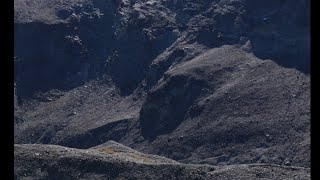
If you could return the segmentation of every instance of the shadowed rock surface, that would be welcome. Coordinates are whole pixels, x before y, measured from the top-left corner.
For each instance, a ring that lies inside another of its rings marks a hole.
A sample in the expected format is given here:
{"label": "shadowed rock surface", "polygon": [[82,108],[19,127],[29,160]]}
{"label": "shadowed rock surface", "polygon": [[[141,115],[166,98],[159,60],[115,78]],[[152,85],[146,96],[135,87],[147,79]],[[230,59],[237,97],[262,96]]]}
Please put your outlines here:
{"label": "shadowed rock surface", "polygon": [[[237,165],[226,169],[226,174],[222,171],[204,178],[213,177],[229,179],[237,176],[245,178],[247,169],[252,173],[248,178],[256,177],[254,168],[268,172],[266,179],[271,178],[273,169],[277,180],[292,177],[290,166],[310,167],[310,43],[309,22],[310,2],[303,0],[292,1],[284,0],[259,1],[247,0],[163,0],[159,1],[125,0],[102,1],[98,0],[44,0],[14,0],[14,29],[15,123],[14,140],[16,144],[51,144],[50,146],[40,145],[16,145],[16,152],[28,165],[36,159],[19,154],[49,147],[61,148],[52,144],[76,149],[77,153],[89,148],[97,154],[104,146],[109,154],[122,156],[135,161],[132,154],[153,159],[159,159],[142,153],[164,156],[174,165],[162,167],[170,172],[175,171],[185,164],[210,164],[216,166]],[[160,169],[144,163],[137,168],[150,170],[150,177],[152,180]],[[105,169],[99,173],[92,171],[99,178],[125,178],[128,176],[109,175]],[[102,160],[94,160],[93,154],[84,159],[90,164],[103,164]],[[50,165],[51,153],[59,153],[53,150],[41,161]],[[132,170],[119,169],[129,176],[136,167],[136,162],[131,164]],[[72,178],[89,178],[90,174],[82,175],[71,174]],[[65,162],[64,167],[70,166],[70,171],[78,168]],[[78,161],[80,157],[69,154],[71,160]],[[124,159],[107,161],[114,165]],[[190,170],[182,170],[181,177],[188,174]],[[145,176],[136,172],[134,176],[139,179]],[[238,165],[240,164],[274,164],[270,165]],[[60,171],[58,166],[53,166],[54,171]],[[31,175],[40,179],[42,175]],[[24,163],[18,163],[17,170]]]}

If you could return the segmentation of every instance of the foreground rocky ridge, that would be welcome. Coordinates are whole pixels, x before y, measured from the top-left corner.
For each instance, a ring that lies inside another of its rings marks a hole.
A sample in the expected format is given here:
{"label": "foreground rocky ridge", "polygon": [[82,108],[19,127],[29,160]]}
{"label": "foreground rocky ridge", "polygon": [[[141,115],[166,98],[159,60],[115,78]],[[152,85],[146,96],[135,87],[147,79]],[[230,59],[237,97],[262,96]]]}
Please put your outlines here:
{"label": "foreground rocky ridge", "polygon": [[[213,179],[222,180],[235,178],[240,179],[297,179],[301,180],[310,178],[310,169],[306,168],[290,167],[271,165],[248,165],[226,166],[219,167],[206,165],[197,165],[181,164],[171,160],[154,156],[142,157],[147,156],[113,142],[108,145],[97,148],[84,149],[82,150],[53,145],[31,145],[29,144],[15,145],[15,178],[18,179]],[[129,158],[133,156],[136,158]]]}
{"label": "foreground rocky ridge", "polygon": [[[161,155],[182,163],[209,164],[217,166],[258,163],[310,167],[310,86],[309,63],[309,1],[265,1],[259,2],[248,0],[202,0],[198,1],[180,0],[144,1],[125,0],[103,1],[92,0],[76,1],[41,1],[15,0],[15,144],[54,144],[74,148],[85,149],[98,146],[110,140],[116,141],[144,153]],[[35,145],[34,149],[47,146]],[[32,163],[31,159],[25,162]]]}

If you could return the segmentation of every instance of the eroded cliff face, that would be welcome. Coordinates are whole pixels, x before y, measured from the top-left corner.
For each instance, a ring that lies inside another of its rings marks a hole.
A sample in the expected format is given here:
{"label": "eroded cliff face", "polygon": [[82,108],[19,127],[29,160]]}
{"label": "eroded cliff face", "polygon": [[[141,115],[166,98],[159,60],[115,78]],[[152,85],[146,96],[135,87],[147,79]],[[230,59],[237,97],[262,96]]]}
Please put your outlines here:
{"label": "eroded cliff face", "polygon": [[31,4],[27,5],[29,1],[17,1],[15,4],[17,9],[15,15],[15,46],[16,68],[18,69],[15,74],[18,80],[18,96],[23,98],[31,96],[36,90],[48,90],[53,88],[64,89],[68,89],[76,87],[82,84],[87,80],[96,78],[104,74],[112,76],[114,82],[120,89],[123,94],[129,94],[135,89],[145,76],[148,67],[154,58],[173,43],[177,37],[177,33],[172,32],[173,20],[168,17],[167,14],[149,6],[150,12],[143,13],[139,6],[126,1],[118,1],[98,2],[94,1],[64,2],[56,1],[57,5],[43,3],[38,3],[30,1]]}
{"label": "eroded cliff face", "polygon": [[287,164],[310,167],[310,103],[309,46],[310,40],[309,25],[310,2],[302,0],[295,1],[281,0],[264,1],[240,0],[168,0],[156,1],[124,0],[102,1],[95,0],[61,1],[41,1],[15,0],[14,50],[15,56],[15,143],[31,143],[54,144],[78,148],[89,148],[103,143],[109,140],[114,140],[146,153],[162,155],[185,163],[207,163],[215,165],[257,163]]}
{"label": "eroded cliff face", "polygon": [[262,59],[269,58],[286,67],[293,67],[304,72],[309,73],[309,10],[310,6],[308,1],[272,1],[259,3],[252,1],[183,1],[109,1],[105,2],[89,1],[50,1],[15,1],[15,52],[17,73],[15,73],[21,87],[17,93],[21,96],[30,96],[37,90],[47,90],[51,88],[74,88],[89,78],[94,78],[107,72],[124,94],[130,94],[146,76],[150,65],[154,59],[175,42],[183,42],[191,44],[197,43],[211,48],[227,44],[245,43],[250,40],[249,45],[256,56]]}

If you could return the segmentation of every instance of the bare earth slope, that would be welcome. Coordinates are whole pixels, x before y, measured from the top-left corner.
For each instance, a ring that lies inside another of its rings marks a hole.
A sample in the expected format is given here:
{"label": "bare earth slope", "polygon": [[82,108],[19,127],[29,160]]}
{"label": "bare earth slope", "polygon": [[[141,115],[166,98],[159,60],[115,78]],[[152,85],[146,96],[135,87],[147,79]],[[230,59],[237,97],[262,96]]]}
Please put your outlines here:
{"label": "bare earth slope", "polygon": [[[158,159],[148,159],[144,157],[137,156],[133,159],[127,158],[127,155],[115,154],[110,151],[101,151],[94,149],[84,149],[84,150],[69,148],[53,145],[31,145],[24,144],[20,145],[15,145],[15,171],[15,175],[17,179],[103,179],[195,179],[213,179],[222,180],[235,178],[240,180],[244,179],[248,180],[255,179],[296,179],[298,180],[309,179],[309,168],[287,167],[283,167],[272,165],[249,165],[227,166],[219,167],[182,164],[172,161]],[[137,154],[130,152],[132,156]],[[152,163],[148,162],[152,160]]]}
{"label": "bare earth slope", "polygon": [[[217,164],[249,163],[256,162],[281,164],[290,161],[296,165],[309,166],[309,129],[310,97],[308,77],[298,71],[290,69],[283,69],[270,60],[263,61],[234,47],[224,46],[220,48],[210,50],[187,62],[170,69],[164,76],[151,90],[140,112],[141,127],[143,136],[152,140],[149,146],[143,146],[142,149],[146,148],[150,152],[164,155],[169,154],[170,158],[182,160],[186,162],[203,162]],[[148,147],[152,147],[150,151]]]}
{"label": "bare earth slope", "polygon": [[[305,0],[289,1],[272,0],[259,2],[252,0],[162,0],[158,1],[126,0],[103,1],[99,0],[46,0],[42,1],[26,0],[14,0],[15,50],[15,115],[15,144],[22,144],[15,146],[16,160],[22,158],[23,162],[16,162],[16,175],[23,178],[22,167],[33,167],[35,157],[26,155],[52,147],[48,156],[39,156],[52,170],[67,174],[74,170],[79,171],[80,175],[72,173],[71,178],[89,178],[91,172],[99,179],[100,175],[111,178],[127,178],[135,168],[146,169],[151,179],[159,172],[158,166],[137,162],[135,156],[157,160],[159,159],[142,153],[165,156],[170,165],[159,166],[168,170],[168,175],[186,164],[208,164],[219,167],[229,167],[208,176],[203,174],[203,178],[213,177],[229,179],[237,176],[245,178],[247,169],[249,179],[255,177],[255,168],[268,172],[266,179],[273,176],[290,178],[293,170],[284,166],[310,167],[310,127],[309,20],[310,2]],[[97,163],[103,164],[108,161],[95,159],[99,147],[117,147],[105,150],[113,157],[107,162],[116,165],[124,160],[116,155],[124,149],[131,153],[120,153],[124,159],[129,159],[131,170],[119,169],[128,175],[114,176],[102,168],[101,172],[91,171],[81,175],[78,165],[71,165],[64,159],[55,161],[53,157],[61,155],[58,148],[73,148],[77,155],[66,153],[68,160],[78,161],[82,158],[91,165]],[[41,175],[34,169],[29,169],[33,177],[51,176],[49,171]],[[307,172],[303,168],[295,172],[308,179]],[[95,153],[83,157],[83,149],[89,149]],[[181,176],[187,176],[190,170],[181,170]],[[135,173],[134,177],[142,179],[143,174]],[[110,143],[110,139],[122,144]],[[259,165],[238,165],[240,164],[261,164]],[[62,163],[58,167],[54,163]]]}

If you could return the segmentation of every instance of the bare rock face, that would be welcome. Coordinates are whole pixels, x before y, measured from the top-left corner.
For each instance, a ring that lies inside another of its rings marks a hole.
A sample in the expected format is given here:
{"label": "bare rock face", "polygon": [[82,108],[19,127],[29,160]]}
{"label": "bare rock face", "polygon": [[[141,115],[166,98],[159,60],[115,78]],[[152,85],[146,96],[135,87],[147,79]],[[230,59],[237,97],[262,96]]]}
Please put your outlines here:
{"label": "bare rock face", "polygon": [[[293,170],[286,166],[310,167],[310,32],[310,2],[303,0],[292,1],[284,0],[257,1],[251,0],[146,0],[114,0],[110,1],[92,0],[14,0],[14,29],[15,127],[15,144],[50,144],[50,146],[40,145],[16,145],[16,176],[20,178],[45,178],[98,179],[104,178],[119,179],[128,177],[157,179],[160,171],[167,171],[169,177],[174,178],[179,176],[191,179],[228,179],[238,177],[245,179],[265,178],[274,179],[309,179],[308,169]],[[212,173],[208,170],[193,176],[194,167],[185,164],[210,164],[223,169]],[[133,157],[149,158],[161,162],[168,161],[169,165],[153,165],[136,162]],[[68,152],[60,160],[52,161],[64,147],[73,149],[78,155]],[[105,160],[99,149],[103,146],[115,156]],[[38,150],[49,152],[44,156],[26,156],[23,152],[31,154]],[[118,173],[112,174],[105,166],[105,162],[116,169]],[[84,161],[88,171],[82,173],[79,164]],[[164,156],[170,159],[152,157],[146,153]],[[101,170],[89,169],[96,164]],[[81,148],[90,151],[88,157]],[[40,163],[34,161],[38,157],[42,158]],[[266,165],[241,165],[237,164],[262,164]],[[41,171],[36,171],[33,166],[39,167]]]}
{"label": "bare rock face", "polygon": [[16,74],[19,84],[18,93],[20,97],[28,97],[38,90],[46,90],[54,88],[64,89],[73,88],[80,85],[89,78],[95,78],[107,71],[123,94],[129,95],[146,76],[149,66],[155,58],[175,42],[194,44],[201,44],[212,48],[227,44],[246,43],[249,39],[253,48],[249,49],[258,57],[263,59],[269,58],[286,67],[293,67],[304,72],[309,72],[309,10],[310,6],[308,1],[300,1],[296,3],[285,1],[272,1],[261,3],[250,1],[203,1],[195,2],[187,0],[154,2],[150,1],[143,2],[137,1],[110,1],[104,3],[92,0],[84,1],[30,1],[15,1],[15,38]]}

